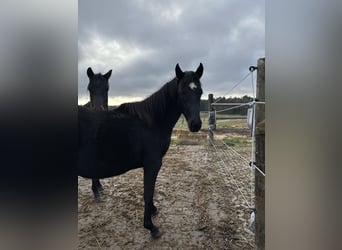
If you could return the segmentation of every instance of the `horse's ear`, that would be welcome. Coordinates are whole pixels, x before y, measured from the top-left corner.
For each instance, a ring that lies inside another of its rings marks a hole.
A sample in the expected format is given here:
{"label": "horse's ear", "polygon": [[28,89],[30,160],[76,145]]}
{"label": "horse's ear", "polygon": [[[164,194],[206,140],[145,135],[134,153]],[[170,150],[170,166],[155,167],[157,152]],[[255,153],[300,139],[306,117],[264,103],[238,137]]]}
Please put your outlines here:
{"label": "horse's ear", "polygon": [[91,68],[90,66],[87,70],[87,75],[90,79],[93,78],[94,74],[94,73]]}
{"label": "horse's ear", "polygon": [[178,80],[182,79],[184,75],[184,73],[179,66],[178,62],[175,68],[176,76]]}
{"label": "horse's ear", "polygon": [[109,70],[104,76],[107,81],[110,77],[112,72],[112,71],[113,70]]}
{"label": "horse's ear", "polygon": [[200,79],[203,73],[203,66],[201,62],[196,71],[197,76],[198,76]]}

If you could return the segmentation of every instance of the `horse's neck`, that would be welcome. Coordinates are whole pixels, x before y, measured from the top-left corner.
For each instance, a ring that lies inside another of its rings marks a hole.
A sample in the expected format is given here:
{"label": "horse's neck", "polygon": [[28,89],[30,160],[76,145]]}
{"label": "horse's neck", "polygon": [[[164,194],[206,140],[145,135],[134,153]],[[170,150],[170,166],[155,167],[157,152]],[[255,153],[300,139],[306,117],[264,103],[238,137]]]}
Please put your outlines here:
{"label": "horse's neck", "polygon": [[166,84],[158,91],[146,99],[140,102],[129,103],[123,104],[117,108],[118,111],[130,114],[135,116],[145,122],[148,126],[156,128],[160,131],[164,133],[170,134],[172,130],[179,118],[181,114],[180,110],[177,104],[176,91],[177,93],[177,84],[176,79],[174,79]]}
{"label": "horse's neck", "polygon": [[164,109],[162,113],[158,114],[158,117],[154,117],[154,120],[158,127],[159,126],[161,130],[167,132],[167,133],[171,133],[173,128],[177,122],[181,114],[177,104],[176,93],[177,88],[176,87],[176,81],[175,79],[163,86],[167,89],[167,94],[165,97],[164,102],[166,103],[163,103]]}
{"label": "horse's neck", "polygon": [[166,109],[166,111],[163,118],[162,116],[158,125],[159,125],[161,130],[167,132],[165,133],[171,134],[173,129],[179,118],[181,114],[181,112],[175,107],[171,107],[173,108]]}

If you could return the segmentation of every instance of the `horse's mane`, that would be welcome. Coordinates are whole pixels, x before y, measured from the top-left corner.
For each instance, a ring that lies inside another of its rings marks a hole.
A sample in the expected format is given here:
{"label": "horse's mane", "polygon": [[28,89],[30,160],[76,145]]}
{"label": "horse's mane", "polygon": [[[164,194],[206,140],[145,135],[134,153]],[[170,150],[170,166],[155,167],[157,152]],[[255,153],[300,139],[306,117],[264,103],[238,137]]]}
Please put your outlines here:
{"label": "horse's mane", "polygon": [[138,102],[126,103],[120,105],[116,110],[117,111],[129,114],[137,117],[145,123],[150,125],[156,122],[161,119],[163,114],[167,111],[168,103],[176,98],[177,88],[177,79],[175,78],[170,81],[163,86],[157,91],[142,101]]}

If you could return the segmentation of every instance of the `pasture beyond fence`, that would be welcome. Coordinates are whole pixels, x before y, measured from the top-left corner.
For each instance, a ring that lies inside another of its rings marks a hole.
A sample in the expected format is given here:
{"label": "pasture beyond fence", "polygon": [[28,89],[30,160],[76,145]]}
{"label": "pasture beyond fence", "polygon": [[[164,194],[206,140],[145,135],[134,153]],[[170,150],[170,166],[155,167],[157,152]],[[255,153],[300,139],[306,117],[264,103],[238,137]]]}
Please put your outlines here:
{"label": "pasture beyond fence", "polygon": [[[236,190],[240,195],[243,206],[250,209],[250,221],[248,229],[255,232],[255,242],[257,250],[265,249],[265,150],[264,152],[265,144],[265,58],[260,58],[257,63],[257,67],[253,66],[249,68],[249,72],[228,91],[230,92],[236,88],[249,77],[251,78],[251,87],[253,91],[253,101],[245,103],[221,103],[222,98],[218,98],[215,102],[213,94],[208,94],[208,142],[220,163],[220,168],[224,175],[228,176],[236,188]],[[222,137],[222,132],[220,132],[220,120],[217,119],[217,114],[229,110],[240,108],[245,106],[249,107],[248,117],[244,122],[249,123],[251,140],[250,145],[250,159],[242,154],[226,141]],[[231,163],[229,157],[232,153],[240,159],[240,168],[246,167],[250,169],[250,191],[243,190],[238,180],[234,176],[234,171],[242,171],[233,167],[234,163]],[[255,85],[253,73],[257,69],[257,80]]]}

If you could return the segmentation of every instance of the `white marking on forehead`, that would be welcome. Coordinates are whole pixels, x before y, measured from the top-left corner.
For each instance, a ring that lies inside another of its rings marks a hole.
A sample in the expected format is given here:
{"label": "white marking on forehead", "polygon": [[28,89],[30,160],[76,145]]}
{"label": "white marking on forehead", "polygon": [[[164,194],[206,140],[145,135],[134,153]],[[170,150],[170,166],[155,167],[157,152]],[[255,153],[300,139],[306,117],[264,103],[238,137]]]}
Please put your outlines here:
{"label": "white marking on forehead", "polygon": [[193,82],[192,81],[189,85],[189,88],[192,90],[196,88],[197,88],[196,84]]}

